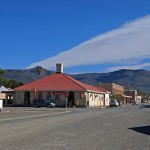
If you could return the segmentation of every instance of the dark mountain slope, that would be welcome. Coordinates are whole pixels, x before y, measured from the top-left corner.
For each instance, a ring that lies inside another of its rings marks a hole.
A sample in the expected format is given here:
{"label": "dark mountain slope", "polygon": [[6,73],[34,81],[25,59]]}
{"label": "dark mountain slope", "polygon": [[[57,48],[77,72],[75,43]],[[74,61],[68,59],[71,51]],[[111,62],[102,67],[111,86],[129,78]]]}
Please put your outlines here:
{"label": "dark mountain slope", "polygon": [[121,70],[108,73],[92,73],[82,74],[72,75],[72,77],[76,78],[76,79],[81,81],[85,83],[92,84],[97,84],[101,82],[114,82],[124,86],[127,89],[139,89],[145,92],[150,92],[150,71],[144,70],[129,70],[123,69]]}
{"label": "dark mountain slope", "polygon": [[[69,75],[76,79],[80,81],[88,84],[95,85],[101,82],[114,82],[123,86],[127,89],[139,89],[143,91],[144,92],[150,93],[150,71],[144,70],[129,70],[124,69],[116,71],[107,73],[87,73],[83,74]],[[23,70],[12,70],[14,69],[5,70],[5,77],[9,79],[13,79],[26,83],[39,79],[54,73],[53,71],[50,71],[43,68],[43,71],[41,75],[40,76],[37,72],[37,67],[35,67],[35,68]]]}
{"label": "dark mountain slope", "polygon": [[43,71],[40,76],[37,72],[37,67],[35,67],[35,68],[23,70],[11,69],[5,70],[5,77],[9,79],[12,79],[20,81],[24,83],[29,83],[29,82],[37,80],[37,79],[45,77],[53,73],[53,71],[50,71],[43,68]]}

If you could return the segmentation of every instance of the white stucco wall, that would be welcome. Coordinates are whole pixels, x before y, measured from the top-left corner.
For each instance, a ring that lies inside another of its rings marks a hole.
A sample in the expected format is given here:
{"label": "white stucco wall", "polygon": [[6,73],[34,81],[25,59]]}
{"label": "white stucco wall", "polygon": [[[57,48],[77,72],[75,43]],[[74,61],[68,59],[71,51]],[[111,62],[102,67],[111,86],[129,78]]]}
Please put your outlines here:
{"label": "white stucco wall", "polygon": [[13,104],[16,105],[23,105],[24,103],[24,92],[20,91],[19,91],[15,92],[15,94]]}
{"label": "white stucco wall", "polygon": [[137,96],[137,99],[136,100],[140,103],[141,103],[141,99],[142,97],[141,96]]}
{"label": "white stucco wall", "polygon": [[105,94],[105,106],[109,106],[110,96],[109,94]]}
{"label": "white stucco wall", "polygon": [[[76,107],[83,107],[87,106],[88,100],[89,102],[89,107],[97,107],[106,105],[107,107],[109,104],[109,94],[104,95],[103,93],[86,92],[80,91],[74,91],[74,103]],[[66,97],[63,95],[59,95],[57,100],[56,98],[56,95],[53,95],[53,91],[42,91],[42,95],[42,98],[47,98],[47,94],[49,93],[51,94],[51,98],[54,98],[55,100],[56,106],[65,106],[66,104]],[[24,97],[25,91],[17,91],[16,90],[14,99],[13,104],[16,105],[24,105]],[[34,93],[33,91],[29,91],[30,93],[30,104],[32,104],[32,102],[34,99]],[[38,93],[41,92],[41,91],[37,91],[37,93],[36,97],[38,98]],[[69,93],[69,92],[70,91],[66,92]],[[104,98],[105,96],[105,100]],[[84,96],[81,96],[82,95]]]}
{"label": "white stucco wall", "polygon": [[87,102],[89,99],[89,107],[98,107],[106,105],[105,104],[104,98],[104,94],[102,93],[94,93],[91,92],[87,93],[87,99],[88,97]]}
{"label": "white stucco wall", "polygon": [[3,108],[3,100],[0,99],[0,110],[4,109]]}

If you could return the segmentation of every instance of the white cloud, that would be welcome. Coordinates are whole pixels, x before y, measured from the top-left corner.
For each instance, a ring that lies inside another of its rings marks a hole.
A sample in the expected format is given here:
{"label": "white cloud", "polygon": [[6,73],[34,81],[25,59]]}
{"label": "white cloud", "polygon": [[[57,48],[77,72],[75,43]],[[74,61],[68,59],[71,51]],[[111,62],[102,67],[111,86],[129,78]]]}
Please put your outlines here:
{"label": "white cloud", "polygon": [[119,28],[103,34],[97,36],[72,48],[72,49],[62,52],[59,54],[55,56],[42,61],[31,64],[28,68],[31,68],[37,66],[42,66],[45,68],[50,69],[54,67],[56,63],[63,63],[65,66],[65,68],[70,67],[84,65],[100,64],[109,63],[117,64],[122,65],[129,67],[128,65],[131,64],[140,62],[141,60],[146,58],[150,58],[150,15],[141,18],[133,21],[126,24]]}
{"label": "white cloud", "polygon": [[106,71],[113,71],[123,69],[134,69],[132,70],[142,69],[146,67],[150,67],[150,63],[142,63],[142,64],[128,65],[130,66],[125,65],[127,66],[117,66],[108,68]]}

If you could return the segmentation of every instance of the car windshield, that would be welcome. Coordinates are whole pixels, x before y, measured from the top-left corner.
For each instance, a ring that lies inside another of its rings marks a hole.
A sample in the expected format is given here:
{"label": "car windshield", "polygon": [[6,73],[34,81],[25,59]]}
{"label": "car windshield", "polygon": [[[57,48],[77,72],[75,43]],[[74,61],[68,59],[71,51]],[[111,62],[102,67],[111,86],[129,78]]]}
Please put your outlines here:
{"label": "car windshield", "polygon": [[48,101],[54,103],[54,99],[49,99],[45,100]]}
{"label": "car windshield", "polygon": [[116,99],[111,99],[111,103],[112,102],[116,101]]}

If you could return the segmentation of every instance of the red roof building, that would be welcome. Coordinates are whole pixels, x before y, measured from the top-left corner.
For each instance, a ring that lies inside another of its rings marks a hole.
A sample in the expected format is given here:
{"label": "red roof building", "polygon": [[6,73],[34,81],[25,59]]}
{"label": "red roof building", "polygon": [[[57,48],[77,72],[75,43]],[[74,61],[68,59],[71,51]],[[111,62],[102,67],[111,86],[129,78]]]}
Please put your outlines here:
{"label": "red roof building", "polygon": [[[108,94],[108,91],[100,87],[91,85],[85,84],[67,75],[62,73],[63,68],[63,64],[57,64],[57,71],[56,73],[41,79],[37,80],[14,89],[15,93],[15,98],[14,103],[20,105],[31,105],[33,100],[36,98],[54,98],[57,106],[65,106],[66,100],[67,98],[68,104],[68,105],[83,106],[99,106],[104,105],[106,104],[105,99],[105,95]],[[100,102],[103,101],[103,103]]]}

